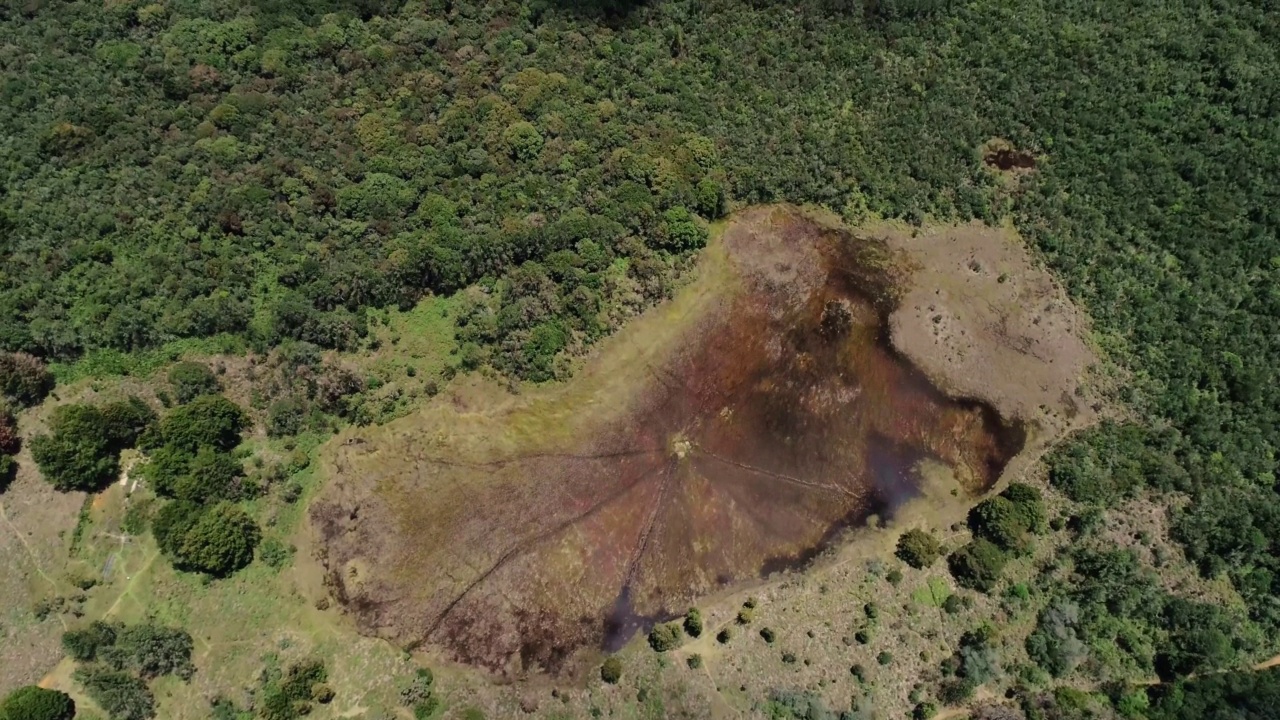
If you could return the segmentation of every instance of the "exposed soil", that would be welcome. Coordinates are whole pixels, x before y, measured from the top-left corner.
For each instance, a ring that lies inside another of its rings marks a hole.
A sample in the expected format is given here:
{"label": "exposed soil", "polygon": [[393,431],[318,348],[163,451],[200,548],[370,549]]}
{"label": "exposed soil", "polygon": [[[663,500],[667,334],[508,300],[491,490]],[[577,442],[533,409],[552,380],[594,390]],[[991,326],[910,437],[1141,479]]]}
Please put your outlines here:
{"label": "exposed soil", "polygon": [[[970,349],[962,363],[946,345],[922,346],[908,331],[931,273],[952,272],[953,249],[944,244],[935,256],[888,232],[850,233],[791,208],[769,207],[739,213],[704,257],[696,280],[671,303],[656,309],[613,338],[572,383],[505,397],[485,382],[462,383],[419,413],[382,427],[343,434],[325,463],[332,479],[310,510],[317,546],[332,591],[362,627],[407,647],[437,647],[455,659],[514,676],[535,669],[562,670],[581,648],[618,645],[650,621],[680,613],[697,597],[808,559],[830,542],[839,530],[872,514],[887,515],[917,492],[916,463],[925,457],[948,467],[969,497],[989,489],[1026,438],[1017,419],[1037,419],[1041,391],[1057,403],[1069,387],[1040,367],[1048,362],[1007,329],[975,336],[972,343],[997,342],[1001,350]],[[991,402],[950,399],[889,345],[890,325],[894,341],[957,397],[983,397]],[[1022,363],[969,380],[950,376],[972,370],[969,357]],[[1023,379],[1037,385],[1031,396],[1017,393]],[[971,325],[954,324],[966,339]],[[955,289],[960,306],[970,297]]]}

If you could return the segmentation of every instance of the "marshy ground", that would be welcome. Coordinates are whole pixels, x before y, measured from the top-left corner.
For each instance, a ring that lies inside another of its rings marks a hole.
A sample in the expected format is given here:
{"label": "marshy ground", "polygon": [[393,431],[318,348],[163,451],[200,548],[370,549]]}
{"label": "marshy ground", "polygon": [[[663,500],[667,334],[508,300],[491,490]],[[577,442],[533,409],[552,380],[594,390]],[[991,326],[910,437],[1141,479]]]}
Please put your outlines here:
{"label": "marshy ground", "polygon": [[[311,517],[329,588],[365,632],[508,675],[564,670],[578,652],[618,647],[643,625],[681,613],[699,598],[806,560],[873,514],[884,518],[921,490],[918,466],[925,459],[946,470],[961,507],[989,488],[1032,433],[1043,446],[1051,408],[1026,401],[1017,388],[1030,384],[1036,397],[1055,381],[1053,400],[1072,399],[1087,351],[1041,357],[1018,323],[1040,328],[1045,319],[1013,316],[1027,298],[1011,294],[999,337],[981,331],[1000,307],[971,297],[1007,283],[1007,277],[948,288],[945,330],[957,337],[932,349],[910,336],[904,344],[919,355],[946,354],[916,367],[890,342],[910,333],[921,306],[919,281],[955,246],[978,254],[983,237],[1005,244],[1004,233],[970,228],[933,255],[913,251],[906,233],[847,231],[791,207],[765,207],[740,213],[717,235],[688,287],[608,341],[570,383],[511,396],[483,381],[459,384],[419,412],[380,428],[351,431],[334,442],[328,459],[329,485],[312,506]],[[1018,378],[992,378],[987,394],[951,378],[950,370],[1001,358],[1000,353],[1019,355]],[[1044,294],[1054,289],[1022,276],[1016,286]],[[1075,329],[1059,321],[1053,331]]]}

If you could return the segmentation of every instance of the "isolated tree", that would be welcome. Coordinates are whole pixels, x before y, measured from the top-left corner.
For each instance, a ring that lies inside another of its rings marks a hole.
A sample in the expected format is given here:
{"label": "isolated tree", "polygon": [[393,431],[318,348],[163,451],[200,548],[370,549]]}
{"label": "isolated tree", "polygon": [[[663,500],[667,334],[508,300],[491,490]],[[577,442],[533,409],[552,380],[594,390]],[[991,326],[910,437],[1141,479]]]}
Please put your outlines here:
{"label": "isolated tree", "polygon": [[229,502],[222,502],[201,513],[182,536],[175,553],[178,565],[184,569],[199,571],[218,577],[225,576],[248,565],[252,561],[255,549],[260,537],[260,532],[255,522],[241,509]]}
{"label": "isolated tree", "polygon": [[0,394],[12,399],[19,405],[25,407],[36,405],[42,401],[54,387],[55,383],[53,376],[42,361],[35,357],[26,353],[0,353]]}
{"label": "isolated tree", "polygon": [[221,385],[215,374],[203,363],[188,361],[183,361],[172,367],[168,375],[168,380],[176,400],[181,404],[187,403],[202,395],[216,394],[221,391]]}
{"label": "isolated tree", "polygon": [[0,720],[71,720],[75,715],[75,703],[66,693],[30,685],[16,689],[0,702]]}
{"label": "isolated tree", "polygon": [[914,568],[921,569],[931,566],[943,552],[940,542],[929,532],[913,528],[899,537],[896,552],[897,556],[906,563]]}

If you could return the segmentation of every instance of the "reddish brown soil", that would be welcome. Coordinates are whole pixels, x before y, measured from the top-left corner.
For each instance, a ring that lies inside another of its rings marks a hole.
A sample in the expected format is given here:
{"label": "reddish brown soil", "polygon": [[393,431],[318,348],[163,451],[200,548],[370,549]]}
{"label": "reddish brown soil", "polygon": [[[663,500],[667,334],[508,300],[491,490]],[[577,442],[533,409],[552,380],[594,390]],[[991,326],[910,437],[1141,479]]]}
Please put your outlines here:
{"label": "reddish brown soil", "polygon": [[742,214],[724,233],[722,251],[733,283],[672,331],[674,340],[643,360],[646,369],[595,366],[574,383],[605,383],[612,375],[633,373],[636,385],[595,405],[568,400],[522,400],[477,407],[460,395],[381,430],[347,437],[330,463],[331,482],[310,512],[331,590],[363,628],[412,648],[428,645],[462,661],[508,674],[561,669],[579,647],[617,646],[647,622],[682,612],[700,595],[810,557],[840,529],[873,513],[887,513],[914,493],[914,465],[927,456],[951,465],[969,493],[983,492],[1021,445],[1022,435],[981,404],[948,399],[888,347],[887,316],[896,304],[897,267],[886,244],[823,227],[791,209],[765,208]]}

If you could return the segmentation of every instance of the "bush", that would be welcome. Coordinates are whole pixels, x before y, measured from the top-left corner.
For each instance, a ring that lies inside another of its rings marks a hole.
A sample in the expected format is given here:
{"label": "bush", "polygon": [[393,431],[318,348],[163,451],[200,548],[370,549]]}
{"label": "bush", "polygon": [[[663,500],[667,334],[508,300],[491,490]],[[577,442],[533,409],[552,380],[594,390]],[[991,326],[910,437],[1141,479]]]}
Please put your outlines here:
{"label": "bush", "polygon": [[676,648],[680,643],[681,635],[681,631],[679,626],[673,623],[664,623],[654,627],[648,637],[648,641],[652,649],[658,652],[666,652]]}
{"label": "bush", "polygon": [[703,620],[699,610],[696,608],[691,608],[684,618],[683,627],[686,633],[690,636],[695,638],[700,637],[703,631]]}
{"label": "bush", "polygon": [[174,675],[187,680],[195,670],[192,662],[193,640],[189,633],[181,629],[151,624],[141,624],[122,629],[117,636],[115,647],[129,668],[145,678]]}
{"label": "bush", "polygon": [[690,669],[700,669],[703,665],[703,659],[701,655],[696,653],[689,656],[686,661],[687,665]]}
{"label": "bush", "polygon": [[171,411],[161,422],[161,434],[165,443],[175,448],[184,449],[193,453],[203,445],[226,451],[233,448],[240,443],[240,434],[249,419],[240,407],[221,395],[204,395]]}
{"label": "bush", "polygon": [[0,406],[0,455],[15,455],[21,450],[21,438],[18,430],[16,418],[6,408]]}
{"label": "bush", "polygon": [[763,627],[759,633],[762,639],[767,643],[772,644],[776,638],[775,632],[770,627]]}
{"label": "bush", "polygon": [[616,684],[620,679],[622,675],[623,669],[621,662],[617,657],[611,656],[602,663],[600,670],[601,679],[605,682],[611,684]]}
{"label": "bush", "polygon": [[90,662],[96,660],[100,650],[115,644],[118,626],[100,621],[95,621],[86,628],[81,630],[71,630],[64,633],[62,637],[62,645],[67,654],[75,660],[82,662]]}
{"label": "bush", "polygon": [[982,538],[976,538],[948,557],[949,570],[960,585],[967,588],[988,592],[996,586],[1000,578],[1007,560],[1006,554],[994,544]]}
{"label": "bush", "polygon": [[200,518],[203,509],[193,503],[182,501],[173,501],[162,506],[152,519],[151,528],[159,548],[171,557],[176,557],[188,532]]}
{"label": "bush", "polygon": [[131,396],[125,400],[109,403],[101,408],[103,425],[100,431],[105,433],[113,448],[117,450],[136,446],[143,433],[156,422],[157,416],[154,410],[138,397]]}
{"label": "bush", "polygon": [[96,667],[78,668],[74,675],[75,679],[83,686],[88,696],[109,713],[113,720],[147,720],[155,716],[155,698],[144,681],[128,673]]}
{"label": "bush", "polygon": [[887,651],[883,651],[878,654],[876,659],[878,664],[884,666],[892,663],[893,657],[891,653]]}
{"label": "bush", "polygon": [[307,411],[306,403],[302,399],[292,396],[275,401],[269,408],[266,422],[268,434],[272,437],[283,437],[295,435],[302,430]]}
{"label": "bush", "polygon": [[1088,649],[1078,636],[1079,608],[1075,603],[1060,600],[1052,604],[1040,613],[1036,627],[1024,641],[1029,657],[1054,677],[1061,677],[1071,672],[1087,657]]}
{"label": "bush", "polygon": [[13,691],[0,702],[0,719],[7,720],[71,720],[75,715],[75,704],[69,696],[63,692],[41,688],[37,686],[26,686]]}
{"label": "bush", "polygon": [[899,537],[897,545],[896,554],[903,562],[917,569],[921,569],[931,566],[942,553],[941,543],[930,533],[919,529],[911,529]]}
{"label": "bush", "polygon": [[243,510],[228,502],[221,502],[198,515],[183,534],[174,554],[177,565],[183,569],[198,571],[218,577],[222,577],[246,566],[252,561],[255,549],[260,537],[260,532],[255,522]]}
{"label": "bush", "polygon": [[283,677],[265,683],[262,693],[261,716],[266,720],[293,720],[310,712],[312,702],[328,703],[333,697],[332,690],[327,687],[327,670],[321,660],[305,660],[290,667]]}
{"label": "bush", "polygon": [[46,480],[61,492],[80,491],[92,492],[102,489],[115,480],[118,474],[118,453],[103,430],[106,421],[98,409],[85,405],[69,405],[56,408],[50,424],[53,434],[36,436],[31,443],[32,454]]}
{"label": "bush", "polygon": [[40,403],[54,387],[55,381],[53,376],[42,361],[31,355],[24,353],[0,353],[0,393],[23,407],[29,407]]}
{"label": "bush", "polygon": [[0,493],[4,492],[16,476],[18,464],[15,458],[10,455],[0,455]]}
{"label": "bush", "polygon": [[172,485],[172,496],[178,499],[200,504],[221,500],[235,500],[241,495],[239,481],[243,474],[241,462],[228,453],[219,451],[205,445],[186,464],[186,473],[177,478]]}
{"label": "bush", "polygon": [[179,404],[185,404],[200,396],[205,395],[218,394],[221,390],[221,384],[213,372],[203,363],[186,361],[177,364],[169,371],[168,378],[174,396]]}
{"label": "bush", "polygon": [[716,636],[717,643],[726,644],[732,639],[732,630],[727,627],[719,631]]}

